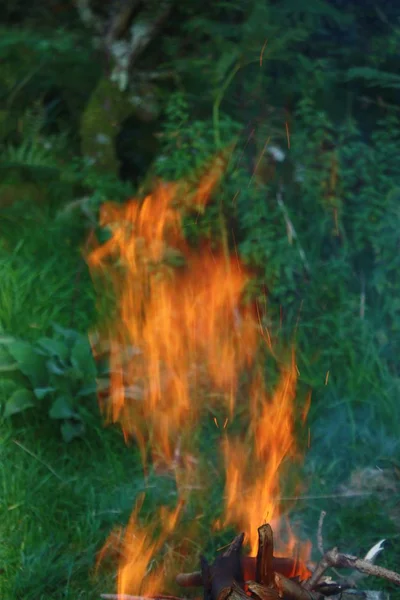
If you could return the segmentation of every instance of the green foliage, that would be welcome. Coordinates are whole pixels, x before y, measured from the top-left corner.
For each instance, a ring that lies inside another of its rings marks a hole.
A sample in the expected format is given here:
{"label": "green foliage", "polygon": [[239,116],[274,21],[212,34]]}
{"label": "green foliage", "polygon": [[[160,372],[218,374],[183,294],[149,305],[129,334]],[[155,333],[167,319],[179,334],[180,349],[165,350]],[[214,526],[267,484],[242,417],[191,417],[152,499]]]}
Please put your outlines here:
{"label": "green foliage", "polygon": [[[167,180],[178,180],[195,175],[212,159],[220,148],[216,147],[212,119],[196,118],[193,113],[193,109],[186,95],[179,92],[171,95],[167,106],[161,135],[162,143],[162,150],[160,155],[157,159],[155,168],[158,175]],[[240,125],[224,113],[220,125],[220,134],[225,147],[235,142],[237,136],[240,130]]]}
{"label": "green foliage", "polygon": [[31,343],[3,336],[0,341],[1,372],[8,372],[8,378],[2,381],[1,392],[2,413],[5,418],[31,408],[46,409],[50,418],[61,422],[61,435],[67,443],[85,432],[85,422],[90,414],[90,409],[87,401],[93,398],[96,391],[96,368],[89,343],[86,337],[73,330],[54,325],[53,337],[40,337],[35,343]]}
{"label": "green foliage", "polygon": [[395,73],[389,73],[378,69],[374,69],[370,67],[356,67],[349,69],[347,75],[347,79],[350,80],[358,78],[361,78],[365,80],[368,86],[373,87],[378,87],[396,89],[400,89],[400,76]]}
{"label": "green foliage", "polygon": [[[99,70],[93,67],[93,52],[86,36],[77,30],[73,31],[60,27],[55,29],[35,30],[28,27],[10,28],[2,26],[0,30],[0,56],[3,66],[0,77],[2,100],[10,111],[27,108],[30,104],[56,88],[62,90],[63,99],[71,110],[75,110],[84,99],[87,92],[96,80]],[[64,77],[67,72],[69,77]]]}
{"label": "green foliage", "polygon": [[[295,132],[291,135],[291,160],[302,167],[300,181],[288,180],[283,169],[264,191],[264,195],[249,208],[247,203],[239,204],[239,220],[242,230],[241,254],[247,262],[257,266],[261,279],[269,288],[269,314],[272,330],[277,329],[282,306],[288,332],[295,330],[299,320],[296,343],[299,351],[301,380],[314,388],[316,405],[328,393],[324,388],[324,373],[331,372],[330,392],[337,399],[349,397],[353,407],[363,403],[374,416],[379,405],[380,416],[387,424],[392,417],[399,373],[398,366],[391,357],[398,354],[399,307],[396,299],[400,293],[399,282],[395,274],[399,268],[399,230],[398,193],[400,182],[400,171],[396,152],[400,130],[398,117],[391,115],[379,123],[367,144],[353,120],[336,129],[326,112],[318,110],[314,103],[306,98],[298,107]],[[286,218],[279,209],[278,183],[280,176],[283,185],[281,190],[286,212],[297,235],[288,235]]]}

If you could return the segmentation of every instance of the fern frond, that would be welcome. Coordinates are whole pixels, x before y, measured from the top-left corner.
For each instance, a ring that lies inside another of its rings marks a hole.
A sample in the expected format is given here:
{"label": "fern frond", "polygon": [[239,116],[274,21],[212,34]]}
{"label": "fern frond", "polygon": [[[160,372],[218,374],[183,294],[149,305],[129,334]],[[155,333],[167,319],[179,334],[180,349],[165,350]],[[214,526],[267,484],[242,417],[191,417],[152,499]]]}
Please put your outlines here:
{"label": "fern frond", "polygon": [[400,75],[393,73],[383,71],[369,67],[353,67],[347,71],[346,77],[347,81],[353,80],[359,78],[363,79],[368,86],[373,87],[379,87],[395,89],[400,89]]}

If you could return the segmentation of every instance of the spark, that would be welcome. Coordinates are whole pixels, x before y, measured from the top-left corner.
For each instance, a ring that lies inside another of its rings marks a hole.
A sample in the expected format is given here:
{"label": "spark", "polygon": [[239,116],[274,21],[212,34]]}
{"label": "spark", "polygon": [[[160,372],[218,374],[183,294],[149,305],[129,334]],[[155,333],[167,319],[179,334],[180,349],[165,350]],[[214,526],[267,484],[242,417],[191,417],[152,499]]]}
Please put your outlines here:
{"label": "spark", "polygon": [[213,419],[217,428],[219,428],[219,425],[216,417],[213,418],[215,419]]}
{"label": "spark", "polygon": [[263,332],[263,328],[262,324],[261,317],[259,309],[258,302],[256,302],[256,307],[258,319],[260,327],[261,332]]}
{"label": "spark", "polygon": [[227,423],[228,425],[228,420],[230,419],[226,418],[224,424],[223,428],[226,429]]}
{"label": "spark", "polygon": [[299,323],[304,300],[302,298],[298,312],[295,328],[294,334],[296,338]]}
{"label": "spark", "polygon": [[240,193],[241,190],[239,189],[235,194],[233,198],[232,203],[234,210],[236,210],[237,204],[237,198]]}
{"label": "spark", "polygon": [[221,552],[219,551],[223,550],[231,545],[231,542],[221,547],[217,548],[217,552]]}
{"label": "spark", "polygon": [[[267,341],[266,339],[269,348],[271,352],[273,352],[272,347],[272,342],[270,334],[267,326],[265,326],[265,332],[267,336]],[[275,356],[274,352],[273,355]]]}
{"label": "spark", "polygon": [[263,326],[262,323],[258,302],[256,302],[256,307],[259,324],[260,328],[260,332],[263,338],[267,343],[268,347],[272,353],[272,345],[271,338],[269,333],[268,328]]}
{"label": "spark", "polygon": [[287,139],[288,147],[289,150],[290,148],[290,134],[287,120],[285,123]]}
{"label": "spark", "polygon": [[265,153],[267,147],[270,140],[270,137],[268,137],[268,138],[264,145],[262,152],[261,152],[258,160],[252,175],[249,182],[248,187],[249,187],[255,174],[256,174],[257,170],[262,158]]}
{"label": "spark", "polygon": [[262,63],[264,51],[268,41],[267,37],[266,39],[261,50],[260,55],[260,68],[262,65]]}
{"label": "spark", "polygon": [[328,384],[330,371],[328,370],[326,374],[325,383],[326,386]]}
{"label": "spark", "polygon": [[239,167],[243,157],[245,151],[249,143],[255,132],[255,129],[253,128],[250,133],[245,144],[241,154],[238,160],[237,167]]}
{"label": "spark", "polygon": [[311,403],[311,393],[310,391],[307,395],[306,401],[304,406],[303,409],[301,417],[302,422],[305,423],[310,407]]}
{"label": "spark", "polygon": [[234,245],[235,253],[236,258],[238,267],[240,271],[242,270],[241,267],[240,260],[239,258],[237,246],[235,236],[234,231],[232,228],[232,233]]}

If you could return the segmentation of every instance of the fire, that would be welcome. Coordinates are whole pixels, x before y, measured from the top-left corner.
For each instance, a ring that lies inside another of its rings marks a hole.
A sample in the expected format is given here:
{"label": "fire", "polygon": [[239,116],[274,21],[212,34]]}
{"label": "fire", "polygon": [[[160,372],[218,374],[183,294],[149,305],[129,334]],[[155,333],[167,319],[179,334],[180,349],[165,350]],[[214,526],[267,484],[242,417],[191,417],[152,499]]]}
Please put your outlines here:
{"label": "fire", "polygon": [[98,557],[99,564],[109,549],[116,545],[121,556],[118,578],[118,594],[123,594],[128,590],[137,592],[144,596],[150,596],[160,592],[165,578],[165,565],[159,565],[149,572],[149,566],[153,558],[162,548],[165,542],[178,523],[184,503],[180,502],[174,510],[168,510],[164,507],[161,507],[156,523],[160,525],[160,531],[156,532],[154,524],[145,526],[140,521],[140,512],[144,498],[143,494],[137,502],[125,532],[121,531],[111,536]]}
{"label": "fire", "polygon": [[[234,524],[240,529],[248,534],[252,557],[256,555],[258,543],[257,530],[260,524],[267,522],[274,524],[275,532],[283,526],[280,520],[280,490],[279,481],[280,471],[283,461],[289,457],[295,458],[297,453],[294,432],[294,412],[298,372],[293,351],[289,368],[284,369],[277,387],[272,398],[268,398],[263,377],[258,372],[250,389],[250,423],[245,439],[233,439],[225,438],[223,448],[226,476],[226,505],[225,524]],[[294,536],[289,528],[289,540],[286,544],[278,537],[276,556],[292,556],[294,551],[299,549]],[[302,545],[300,558],[302,562],[309,558],[310,545]],[[305,578],[310,575],[305,568],[297,570],[297,574]]]}
{"label": "fire", "polygon": [[[139,446],[145,467],[149,449],[153,463],[168,464],[175,474],[180,499],[187,498],[186,490],[194,487],[199,463],[193,441],[196,424],[210,406],[223,408],[226,415],[221,423],[215,421],[225,439],[222,447],[226,472],[226,506],[225,523],[234,524],[247,532],[253,554],[256,547],[257,529],[261,523],[279,518],[279,470],[285,458],[296,453],[293,427],[297,374],[294,353],[290,365],[284,372],[272,398],[268,398],[263,377],[259,371],[253,379],[247,411],[250,422],[245,440],[230,439],[228,423],[235,417],[235,406],[241,372],[253,370],[259,351],[272,345],[260,333],[260,315],[243,305],[243,294],[251,276],[239,261],[208,243],[193,249],[184,238],[182,214],[189,210],[203,211],[224,172],[225,162],[221,154],[201,178],[194,194],[186,183],[159,183],[143,200],[133,199],[124,205],[106,204],[101,209],[100,224],[112,233],[106,243],[94,245],[86,258],[100,294],[106,285],[112,287],[116,302],[115,317],[92,342],[94,352],[105,344],[109,351],[110,375],[109,397],[100,404],[108,422],[120,422],[126,440],[134,438]],[[179,521],[182,505],[180,501],[176,510],[168,514],[163,508],[159,516],[162,527],[157,539],[139,521],[139,506],[134,510],[122,542],[124,550],[119,572],[118,592],[148,595],[160,591],[164,577],[162,568],[148,573],[149,565]]]}
{"label": "fire", "polygon": [[[224,404],[232,415],[239,374],[252,359],[258,342],[256,327],[249,310],[239,310],[241,298],[249,276],[235,258],[227,260],[222,252],[205,245],[199,250],[192,250],[184,240],[180,213],[176,205],[179,188],[176,184],[160,185],[140,203],[135,199],[123,206],[105,205],[100,217],[101,225],[111,228],[112,236],[105,244],[93,249],[87,260],[94,274],[100,273],[112,282],[118,305],[118,317],[110,332],[105,332],[109,339],[111,376],[110,401],[103,408],[110,422],[121,422],[126,438],[134,437],[140,445],[144,462],[147,442],[151,445],[153,457],[161,457],[167,463],[172,463],[178,439],[190,433],[201,411],[202,391],[211,384],[219,394],[220,403]],[[216,183],[216,175],[203,178],[194,200],[202,207]],[[180,263],[178,268],[170,266],[173,261]]]}

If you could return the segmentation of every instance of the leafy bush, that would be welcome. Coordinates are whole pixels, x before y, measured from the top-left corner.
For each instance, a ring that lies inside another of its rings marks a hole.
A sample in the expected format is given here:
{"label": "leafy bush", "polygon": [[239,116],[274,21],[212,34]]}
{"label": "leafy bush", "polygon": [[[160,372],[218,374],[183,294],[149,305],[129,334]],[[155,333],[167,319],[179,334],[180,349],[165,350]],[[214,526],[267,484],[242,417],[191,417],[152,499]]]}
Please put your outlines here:
{"label": "leafy bush", "polygon": [[61,433],[64,440],[68,442],[84,433],[86,420],[90,412],[90,406],[87,402],[96,393],[96,367],[88,339],[75,331],[54,325],[53,337],[42,337],[33,343],[5,336],[0,337],[0,369],[3,375],[0,385],[1,414],[6,418],[31,408],[43,409],[47,411],[50,418],[61,422]]}

